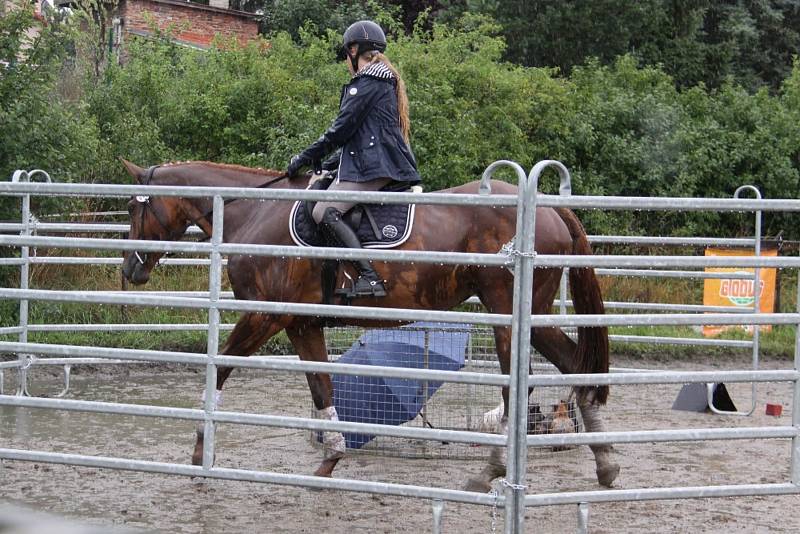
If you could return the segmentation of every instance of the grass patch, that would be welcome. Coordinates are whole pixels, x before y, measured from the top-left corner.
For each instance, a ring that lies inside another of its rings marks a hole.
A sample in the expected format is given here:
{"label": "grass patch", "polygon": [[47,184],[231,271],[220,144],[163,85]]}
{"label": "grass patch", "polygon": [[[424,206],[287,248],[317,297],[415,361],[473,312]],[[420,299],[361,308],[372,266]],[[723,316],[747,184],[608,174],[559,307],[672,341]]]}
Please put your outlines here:
{"label": "grass patch", "polygon": [[[182,309],[169,307],[151,307],[31,301],[29,313],[29,324],[166,324],[207,323],[208,315],[205,310]],[[79,332],[67,329],[61,332],[31,332],[28,340],[38,343],[132,348],[205,353],[207,344],[206,330],[165,332],[151,330],[141,331]],[[606,301],[701,304],[703,280],[667,279],[650,279],[634,277],[601,277],[601,285]],[[77,266],[33,265],[31,271],[31,289],[62,289],[80,291],[118,291],[122,289],[119,266]],[[735,353],[747,354],[749,349],[704,346],[700,351],[697,346],[612,342],[612,355],[636,359],[675,359],[718,358]],[[208,272],[205,267],[159,266],[144,289],[151,291],[208,291]],[[765,358],[792,359],[794,353],[795,327],[779,325],[761,335],[761,356]],[[611,327],[610,334],[623,335],[675,337],[694,339],[704,338],[698,328],[689,326],[655,326],[651,327]],[[777,306],[782,313],[796,310],[796,271],[786,270],[781,273]],[[280,333],[260,349],[259,354],[290,354],[294,352],[285,333]],[[4,299],[0,304],[0,326],[18,325],[18,302]],[[338,347],[352,343],[353,335],[333,331],[330,345]],[[744,332],[732,330],[723,334],[724,339],[752,339]],[[222,316],[222,323],[235,323],[240,314],[226,311]],[[102,251],[72,251],[69,255],[102,256]],[[39,254],[62,255],[67,251],[40,249]],[[230,332],[222,331],[219,336],[223,344]],[[9,341],[16,340],[15,334],[0,337]],[[229,290],[226,278],[222,290]]]}
{"label": "grass patch", "polygon": [[[680,360],[715,359],[751,354],[751,349],[731,347],[686,345],[670,344],[628,343],[612,341],[611,346],[612,358],[623,356],[629,359],[658,361],[667,360]],[[791,362],[794,356],[795,328],[787,325],[777,325],[769,332],[762,332],[759,341],[759,354],[762,359],[771,359]],[[708,339],[693,327],[612,327],[609,334],[646,336],[675,337],[690,339]],[[735,340],[752,340],[751,336],[740,330],[730,330],[716,339]]]}

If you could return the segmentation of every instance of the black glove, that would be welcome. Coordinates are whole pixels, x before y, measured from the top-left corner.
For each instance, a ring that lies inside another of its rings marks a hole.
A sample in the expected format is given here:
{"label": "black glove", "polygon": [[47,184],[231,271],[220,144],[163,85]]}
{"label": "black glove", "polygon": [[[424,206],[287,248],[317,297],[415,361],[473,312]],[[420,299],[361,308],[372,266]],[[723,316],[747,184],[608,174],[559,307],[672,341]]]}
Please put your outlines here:
{"label": "black glove", "polygon": [[341,154],[341,149],[339,149],[326,159],[321,165],[322,170],[331,171],[338,170],[340,162]]}
{"label": "black glove", "polygon": [[303,167],[307,167],[311,165],[312,161],[306,156],[300,154],[292,157],[287,167],[287,174],[290,178],[297,176],[299,172]]}
{"label": "black glove", "polygon": [[312,167],[315,173],[319,174],[322,170],[321,159],[334,148],[328,140],[324,133],[320,138],[299,154],[294,156],[291,160],[287,169],[287,174],[290,178],[296,176],[300,169],[304,167]]}

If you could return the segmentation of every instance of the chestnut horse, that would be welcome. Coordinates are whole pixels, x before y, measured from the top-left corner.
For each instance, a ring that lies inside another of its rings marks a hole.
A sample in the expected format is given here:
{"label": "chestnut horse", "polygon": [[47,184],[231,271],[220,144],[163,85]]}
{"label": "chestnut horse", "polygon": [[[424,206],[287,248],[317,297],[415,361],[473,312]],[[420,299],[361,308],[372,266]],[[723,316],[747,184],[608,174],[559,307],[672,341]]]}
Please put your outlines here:
{"label": "chestnut horse", "polygon": [[[512,314],[513,276],[506,268],[375,261],[373,266],[388,283],[388,295],[383,298],[356,298],[353,305],[404,308],[450,310],[475,294],[490,313]],[[419,204],[416,210],[416,225],[401,249],[474,253],[496,253],[516,235],[516,208]],[[231,255],[226,269],[236,299],[300,303],[322,303],[321,260],[263,256]],[[328,361],[322,319],[315,317],[244,312],[220,352],[226,355],[249,356],[280,331],[285,330],[300,359],[322,363]],[[309,176],[281,180],[282,173],[204,162],[168,164],[146,170],[123,160],[125,167],[139,184],[186,186],[307,188]],[[129,202],[131,240],[178,240],[193,222],[210,236],[212,231],[212,198],[136,197]],[[223,243],[293,245],[288,222],[292,201],[240,200],[229,201],[224,210]],[[604,373],[608,371],[608,338],[606,327],[579,327],[577,344],[557,327],[532,327],[532,346],[564,373]],[[585,232],[574,213],[564,208],[536,208],[535,250],[541,254],[592,254]],[[576,313],[595,314],[604,312],[599,285],[592,268],[569,269],[570,284]],[[534,278],[532,314],[548,314],[559,288],[561,268],[537,269]],[[578,388],[578,403],[587,432],[604,431],[597,408],[607,401],[608,386]],[[306,373],[314,405],[322,417],[336,420],[331,379],[326,373]],[[162,253],[126,252],[122,273],[133,284],[145,284]],[[323,460],[314,475],[329,476],[346,451],[341,432],[323,432]],[[505,447],[496,447],[481,474],[466,484],[470,490],[488,491],[494,478],[505,475]],[[598,483],[610,487],[620,468],[611,458],[610,445],[593,445]],[[509,375],[511,328],[494,327],[496,349],[502,373]],[[326,318],[329,325],[396,326],[398,322],[375,319]],[[475,182],[442,191],[446,193],[477,194],[479,183]],[[517,187],[494,180],[492,190],[502,194],[517,194]],[[218,396],[233,368],[219,367],[216,387]],[[201,464],[203,433],[199,428],[193,463]],[[508,388],[501,389],[505,412],[500,426],[504,431],[508,413]]]}

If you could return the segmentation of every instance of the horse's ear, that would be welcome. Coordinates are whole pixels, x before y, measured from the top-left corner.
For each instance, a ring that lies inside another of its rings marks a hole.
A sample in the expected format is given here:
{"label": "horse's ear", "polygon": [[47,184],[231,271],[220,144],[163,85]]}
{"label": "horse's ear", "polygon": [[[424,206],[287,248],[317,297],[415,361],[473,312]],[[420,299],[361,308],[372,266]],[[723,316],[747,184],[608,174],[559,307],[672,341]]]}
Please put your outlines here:
{"label": "horse's ear", "polygon": [[137,182],[141,184],[144,176],[144,169],[138,166],[133,163],[128,161],[121,157],[120,158],[119,158],[125,167],[127,171]]}

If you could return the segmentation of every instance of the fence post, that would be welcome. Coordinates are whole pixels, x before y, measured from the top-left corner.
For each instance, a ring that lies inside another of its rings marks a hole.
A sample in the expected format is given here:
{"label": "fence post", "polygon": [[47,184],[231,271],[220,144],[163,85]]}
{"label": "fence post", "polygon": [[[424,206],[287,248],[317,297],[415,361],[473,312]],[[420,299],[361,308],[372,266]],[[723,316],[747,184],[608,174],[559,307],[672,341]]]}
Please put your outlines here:
{"label": "fence post", "polygon": [[[562,272],[559,289],[559,312],[562,316],[567,314],[567,307],[566,303],[567,299],[567,292],[569,267],[565,267]],[[561,174],[560,179],[559,196],[571,196],[571,179],[568,172],[565,174]]]}
{"label": "fence post", "polygon": [[433,534],[442,534],[443,530],[442,529],[443,519],[444,501],[441,499],[434,499],[432,503],[433,523]]}
{"label": "fence post", "polygon": [[[29,355],[24,353],[18,353],[19,366],[18,375],[18,383],[16,395],[21,396],[28,395],[27,370],[30,365]],[[23,343],[28,343],[29,299],[19,299],[19,326],[21,330],[18,335],[18,342]],[[30,247],[22,246],[19,251],[22,262],[20,269],[20,290],[29,290],[30,262]],[[31,214],[30,205],[31,197],[29,193],[24,193],[22,197],[21,210],[21,223],[23,227],[20,236],[27,237],[31,236],[30,222]],[[24,182],[29,182],[29,174],[24,171],[17,171],[11,181]]]}
{"label": "fence post", "polygon": [[582,502],[578,504],[577,511],[577,534],[588,534],[589,516],[589,502]]}
{"label": "fence post", "polygon": [[524,483],[527,455],[527,384],[530,350],[530,329],[533,263],[533,220],[528,221],[526,214],[530,181],[519,164],[505,159],[494,162],[485,169],[481,179],[480,194],[491,194],[491,177],[500,166],[510,166],[516,171],[519,183],[517,206],[516,234],[511,242],[502,248],[513,258],[513,299],[510,353],[509,406],[508,431],[506,443],[507,475],[508,480],[504,481],[505,533],[520,534],[524,532]]}
{"label": "fence post", "polygon": [[212,416],[217,407],[216,385],[217,379],[217,369],[215,361],[218,352],[220,316],[218,305],[221,288],[222,263],[219,247],[222,242],[224,213],[224,203],[222,197],[214,195],[213,202],[212,234],[211,239],[212,251],[210,255],[209,284],[208,331],[207,350],[208,361],[206,367],[206,374],[205,401],[204,405],[205,411],[203,451],[203,469],[208,470],[213,467],[215,444],[215,426]]}
{"label": "fence post", "polygon": [[[753,313],[761,314],[761,270],[757,265],[754,269],[753,294],[754,293]],[[760,349],[760,337],[761,325],[753,325],[752,369],[756,371],[759,367]],[[755,235],[754,254],[757,258],[761,256],[762,222],[762,212],[758,209],[755,213]],[[757,402],[757,386],[755,382],[751,386],[751,394],[752,400],[749,415],[755,411]],[[762,197],[759,190],[751,186],[756,195],[756,198],[761,199]],[[741,186],[736,192],[743,188]]]}
{"label": "fence post", "polygon": [[[27,371],[32,363],[32,355],[18,352],[18,387],[15,395],[22,396],[30,396],[28,390]],[[30,246],[20,246],[20,257],[22,261],[20,268],[20,290],[29,290],[30,268]],[[28,237],[32,235],[31,226],[31,193],[23,193],[22,198],[21,213],[23,230],[19,233],[21,237]],[[28,343],[29,299],[19,299],[19,326],[21,330],[18,336],[19,343]],[[12,176],[11,182],[30,182],[34,176],[41,175],[48,184],[52,182],[48,173],[38,168],[30,171],[16,170]]]}
{"label": "fence post", "polygon": [[[792,423],[797,433],[792,439],[791,466],[791,481],[795,486],[800,487],[800,435],[800,395],[800,380],[796,376],[793,385],[792,410]],[[795,326],[796,330],[795,335],[794,366],[795,372],[800,372],[800,322]],[[796,312],[800,315],[800,269],[797,272],[797,286],[798,292],[796,295]]]}
{"label": "fence post", "polygon": [[[714,389],[713,384],[708,384],[708,401],[709,407],[713,413],[729,415],[749,416],[755,412],[757,401],[757,386],[754,381],[751,385],[751,405],[749,410],[745,411],[732,411],[720,410],[713,405],[713,395]],[[752,346],[752,370],[758,370],[759,366],[760,342],[760,325],[751,325],[753,329]],[[761,257],[762,214],[761,210],[755,210],[755,216],[754,257]],[[755,266],[752,279],[754,299],[753,304],[753,313],[757,314],[760,313],[760,268]],[[737,188],[734,193],[733,197],[738,199],[743,191],[748,190],[752,191],[757,199],[763,198],[760,192],[754,185],[744,185]]]}
{"label": "fence post", "polygon": [[[752,369],[756,371],[759,367],[760,339],[760,325],[753,325]],[[755,231],[754,256],[761,257],[762,219],[762,212],[759,210],[755,210]],[[760,285],[761,273],[759,267],[755,267],[753,284],[754,300],[753,307],[756,314],[760,313],[760,304],[761,300],[760,295]],[[743,185],[736,189],[734,193],[734,198],[739,198],[741,192],[747,189],[751,190],[757,199],[763,198],[760,192],[755,186],[749,185]],[[755,411],[757,402],[757,388],[756,383],[752,383],[751,388],[751,408],[748,412],[744,412],[743,415],[750,415]]]}
{"label": "fence post", "polygon": [[527,449],[528,384],[531,343],[531,326],[535,232],[535,219],[539,177],[546,167],[555,167],[560,174],[562,186],[569,183],[569,172],[562,163],[546,159],[536,164],[531,171],[520,192],[522,204],[518,206],[517,234],[514,253],[515,268],[511,355],[512,359],[509,397],[510,409],[509,417],[508,458],[505,509],[505,529],[507,533],[523,533],[524,529]]}

